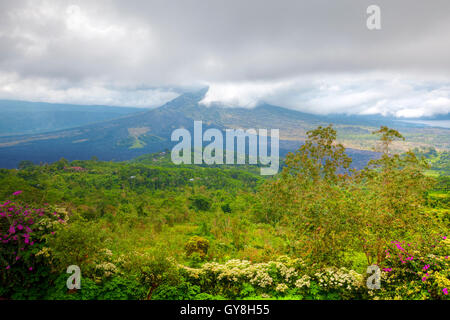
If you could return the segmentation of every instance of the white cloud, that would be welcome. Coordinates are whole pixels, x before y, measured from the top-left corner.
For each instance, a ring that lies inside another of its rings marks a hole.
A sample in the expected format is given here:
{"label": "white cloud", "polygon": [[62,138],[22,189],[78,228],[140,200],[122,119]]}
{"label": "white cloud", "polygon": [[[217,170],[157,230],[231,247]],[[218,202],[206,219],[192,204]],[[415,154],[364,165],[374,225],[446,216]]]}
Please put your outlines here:
{"label": "white cloud", "polygon": [[450,112],[450,81],[425,80],[412,76],[404,77],[394,74],[362,74],[356,75],[340,74],[300,77],[283,81],[265,82],[210,83],[210,89],[201,103],[208,105],[217,103],[232,107],[237,106],[252,107],[264,102],[305,112],[320,114],[336,113],[361,114],[374,114],[393,115],[399,117],[415,117],[430,116],[436,114],[446,114]]}
{"label": "white cloud", "polygon": [[131,2],[119,0],[96,1],[2,0],[0,4],[0,98],[79,103],[94,103],[133,106],[154,106],[176,96],[174,90],[167,89],[207,84],[211,86],[204,103],[220,102],[232,106],[252,107],[262,101],[307,112],[322,113],[334,112],[395,114],[399,116],[424,115],[449,112],[450,52],[448,12],[450,8],[449,0],[378,0],[382,13],[382,29],[373,33],[366,28],[365,12],[372,0],[310,1],[284,0],[241,0],[215,1],[182,0],[169,2],[165,0],[135,0]]}
{"label": "white cloud", "polygon": [[179,96],[179,93],[172,89],[168,88],[140,89],[121,87],[109,87],[108,84],[97,82],[87,82],[74,86],[63,80],[51,80],[43,78],[31,78],[21,79],[17,74],[11,73],[8,74],[0,73],[0,99],[22,100],[31,101],[63,103],[88,104],[95,104],[116,106],[137,107],[141,107],[146,108],[159,106]]}

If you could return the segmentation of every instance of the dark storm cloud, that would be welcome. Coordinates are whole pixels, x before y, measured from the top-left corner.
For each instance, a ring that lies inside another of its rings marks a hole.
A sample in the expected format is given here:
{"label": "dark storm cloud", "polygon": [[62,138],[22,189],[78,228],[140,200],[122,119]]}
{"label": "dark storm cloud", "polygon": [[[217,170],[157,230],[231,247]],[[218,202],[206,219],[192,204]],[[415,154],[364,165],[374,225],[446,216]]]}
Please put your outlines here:
{"label": "dark storm cloud", "polygon": [[[174,96],[174,90],[161,88],[209,84],[212,88],[208,101],[246,103],[250,106],[263,99],[294,108],[314,109],[322,104],[311,103],[333,93],[350,97],[356,94],[372,97],[366,103],[351,107],[352,112],[360,112],[371,108],[382,99],[392,98],[368,92],[369,88],[362,88],[347,79],[355,73],[360,81],[372,84],[382,81],[384,86],[390,86],[394,74],[402,84],[408,83],[408,91],[427,93],[427,97],[420,95],[416,108],[425,108],[432,113],[446,111],[450,70],[450,18],[450,2],[446,0],[422,1],[401,0],[281,1],[244,0],[214,1],[193,0],[173,1],[21,1],[0,1],[0,97],[16,97],[19,91],[25,98],[80,102],[105,102],[124,105],[155,105]],[[366,26],[366,9],[371,3],[381,6],[382,30],[369,31]],[[337,90],[324,93],[318,77],[335,89],[329,79],[347,83]],[[398,102],[384,102],[387,112],[403,110]],[[439,110],[431,108],[425,101],[440,99]],[[240,96],[232,101],[225,99],[236,94],[236,88],[251,88],[245,92],[238,91]],[[135,88],[149,86],[163,89],[139,90]],[[337,107],[321,107],[323,112]],[[407,105],[414,108],[414,101]]]}

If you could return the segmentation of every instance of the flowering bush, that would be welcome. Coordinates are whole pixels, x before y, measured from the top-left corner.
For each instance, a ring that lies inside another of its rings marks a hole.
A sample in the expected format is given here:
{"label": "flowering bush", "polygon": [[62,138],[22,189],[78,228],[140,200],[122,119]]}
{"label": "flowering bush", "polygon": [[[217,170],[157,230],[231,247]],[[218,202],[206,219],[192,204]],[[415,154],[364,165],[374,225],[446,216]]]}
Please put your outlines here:
{"label": "flowering bush", "polygon": [[320,270],[314,273],[312,268],[308,268],[302,259],[293,259],[283,256],[276,261],[252,264],[250,261],[233,259],[221,264],[213,262],[203,264],[201,268],[192,268],[181,266],[189,280],[200,287],[202,292],[206,292],[213,295],[220,295],[230,298],[258,296],[262,298],[279,297],[284,297],[288,295],[292,298],[320,299],[332,297],[326,294],[333,293],[335,298],[344,298],[352,296],[356,298],[362,293],[363,283],[363,276],[352,270],[329,268]]}
{"label": "flowering bush", "polygon": [[391,248],[386,250],[386,259],[382,269],[381,282],[381,289],[370,293],[375,299],[449,299],[448,290],[450,287],[450,262],[448,256],[450,252],[450,241],[446,236],[442,236],[438,239],[434,240],[432,245],[424,246],[414,245],[410,243],[395,241],[391,242]]}
{"label": "flowering bush", "polygon": [[55,225],[66,222],[58,212],[52,210],[48,207],[44,208],[33,208],[28,205],[21,204],[17,199],[23,191],[17,191],[12,194],[14,200],[8,200],[4,203],[0,203],[0,243],[1,247],[0,254],[0,280],[1,286],[0,295],[5,295],[20,288],[24,288],[23,293],[25,296],[29,295],[34,296],[36,294],[36,286],[32,283],[40,283],[39,278],[48,276],[48,269],[45,265],[44,259],[36,254],[42,249],[46,237],[54,233]]}
{"label": "flowering bush", "polygon": [[353,270],[348,270],[345,268],[336,269],[338,268],[326,268],[314,274],[314,278],[320,287],[323,291],[329,291],[338,293],[341,298],[355,298],[360,297],[363,292],[364,286],[363,275],[359,274]]}

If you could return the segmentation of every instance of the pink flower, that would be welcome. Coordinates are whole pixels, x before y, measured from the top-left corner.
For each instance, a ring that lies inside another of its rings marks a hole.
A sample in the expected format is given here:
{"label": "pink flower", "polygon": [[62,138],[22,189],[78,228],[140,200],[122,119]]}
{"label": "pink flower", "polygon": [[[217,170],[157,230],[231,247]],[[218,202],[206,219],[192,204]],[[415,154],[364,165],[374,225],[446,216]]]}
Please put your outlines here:
{"label": "pink flower", "polygon": [[34,269],[31,267],[30,266],[29,271],[32,271]]}
{"label": "pink flower", "polygon": [[18,195],[22,193],[24,191],[19,190],[19,191],[14,192],[13,195]]}
{"label": "pink flower", "polygon": [[447,288],[443,288],[443,293],[446,295],[448,295],[448,291]]}

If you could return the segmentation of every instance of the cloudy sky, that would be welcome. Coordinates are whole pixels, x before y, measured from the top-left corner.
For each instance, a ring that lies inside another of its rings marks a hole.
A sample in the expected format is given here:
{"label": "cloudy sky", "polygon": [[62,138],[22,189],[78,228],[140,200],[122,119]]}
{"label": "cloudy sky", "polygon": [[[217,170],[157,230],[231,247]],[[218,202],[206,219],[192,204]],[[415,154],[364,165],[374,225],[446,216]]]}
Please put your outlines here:
{"label": "cloudy sky", "polygon": [[[147,107],[155,107],[177,96],[180,92],[206,86],[210,88],[203,102],[207,104],[216,102],[231,106],[253,107],[262,101],[307,112],[322,113],[339,112],[372,114],[377,113],[414,117],[450,113],[450,0],[346,0],[312,1],[290,0],[200,0],[124,1],[119,0],[81,1],[0,0],[0,99],[16,99],[38,101]],[[381,8],[381,30],[368,30],[366,8],[375,3]]]}

